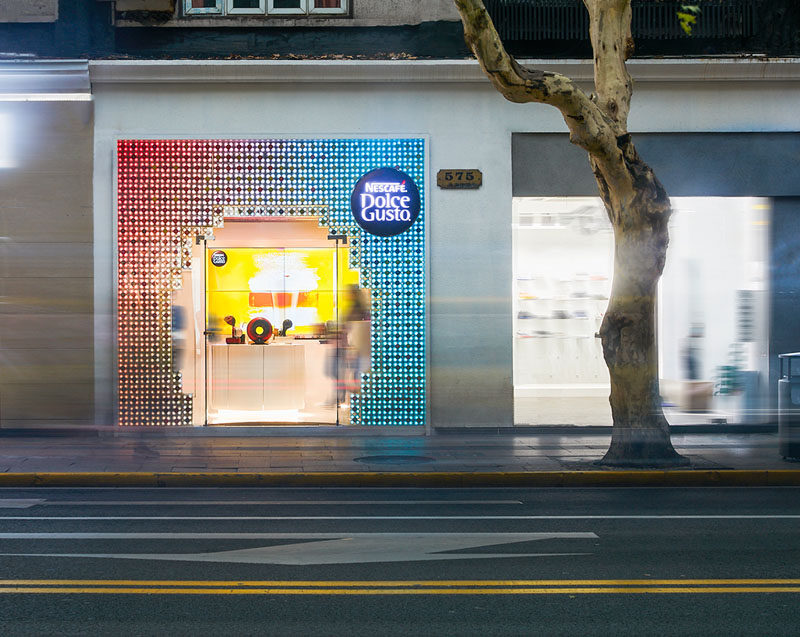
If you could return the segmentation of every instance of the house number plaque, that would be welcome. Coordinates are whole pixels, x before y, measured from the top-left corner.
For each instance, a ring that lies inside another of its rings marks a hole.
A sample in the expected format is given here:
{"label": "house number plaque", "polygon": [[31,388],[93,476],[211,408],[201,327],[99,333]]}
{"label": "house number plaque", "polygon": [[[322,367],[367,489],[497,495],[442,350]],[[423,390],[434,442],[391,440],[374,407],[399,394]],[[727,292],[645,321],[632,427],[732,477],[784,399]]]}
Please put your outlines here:
{"label": "house number plaque", "polygon": [[438,171],[437,176],[437,184],[439,188],[446,189],[478,189],[482,184],[482,172],[477,169],[443,169]]}

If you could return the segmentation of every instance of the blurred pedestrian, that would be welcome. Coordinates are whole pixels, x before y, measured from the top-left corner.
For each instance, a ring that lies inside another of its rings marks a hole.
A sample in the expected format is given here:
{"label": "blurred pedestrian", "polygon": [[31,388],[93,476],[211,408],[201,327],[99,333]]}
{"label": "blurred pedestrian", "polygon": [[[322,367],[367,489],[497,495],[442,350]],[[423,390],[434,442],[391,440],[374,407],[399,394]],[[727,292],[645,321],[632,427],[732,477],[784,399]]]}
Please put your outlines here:
{"label": "blurred pedestrian", "polygon": [[347,337],[350,379],[352,391],[360,391],[362,374],[368,372],[370,367],[371,347],[371,319],[369,297],[369,291],[350,284],[347,289],[345,324]]}

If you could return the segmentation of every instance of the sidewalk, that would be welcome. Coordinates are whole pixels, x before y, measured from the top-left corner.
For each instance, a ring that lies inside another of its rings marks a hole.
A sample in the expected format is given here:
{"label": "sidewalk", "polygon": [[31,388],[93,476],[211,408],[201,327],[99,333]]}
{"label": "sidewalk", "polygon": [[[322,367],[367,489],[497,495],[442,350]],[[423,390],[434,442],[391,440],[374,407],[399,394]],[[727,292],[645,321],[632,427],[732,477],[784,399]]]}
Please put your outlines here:
{"label": "sidewalk", "polygon": [[[112,487],[112,474],[136,473],[163,474],[401,474],[505,474],[585,472],[609,471],[595,465],[607,449],[610,438],[609,433],[583,434],[512,432],[471,432],[424,435],[403,431],[360,432],[352,430],[323,431],[304,428],[293,431],[285,429],[268,433],[221,430],[187,433],[159,430],[86,432],[82,434],[57,432],[0,436],[0,487],[14,474],[107,473]],[[731,470],[758,472],[787,470],[800,476],[800,463],[782,460],[777,451],[777,433],[725,434],[683,433],[672,435],[676,449],[691,460],[691,467],[670,471],[714,474]]]}

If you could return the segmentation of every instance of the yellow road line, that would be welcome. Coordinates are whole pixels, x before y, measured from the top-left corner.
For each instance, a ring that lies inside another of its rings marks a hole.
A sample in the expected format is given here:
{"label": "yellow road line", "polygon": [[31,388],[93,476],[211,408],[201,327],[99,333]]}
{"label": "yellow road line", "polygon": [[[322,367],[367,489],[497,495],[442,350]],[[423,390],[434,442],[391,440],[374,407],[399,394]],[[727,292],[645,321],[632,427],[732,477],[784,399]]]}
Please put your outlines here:
{"label": "yellow road line", "polygon": [[308,472],[304,473],[254,472],[157,473],[147,472],[92,472],[74,473],[56,472],[0,473],[0,485],[40,487],[51,486],[158,486],[226,485],[247,486],[405,486],[418,487],[422,485],[447,487],[462,486],[645,486],[800,486],[800,470],[792,469],[771,470],[678,470],[591,471],[469,472]]}
{"label": "yellow road line", "polygon": [[107,594],[192,595],[349,595],[521,595],[569,594],[573,595],[592,594],[688,594],[775,593],[800,593],[800,586],[774,586],[754,587],[750,586],[722,587],[608,587],[589,587],[485,588],[219,588],[97,587],[0,587],[0,594]]}
{"label": "yellow road line", "polygon": [[579,580],[383,580],[260,580],[253,581],[241,580],[74,580],[70,579],[58,580],[33,579],[5,580],[0,579],[0,586],[173,586],[196,587],[324,587],[404,587],[419,586],[440,587],[444,586],[467,587],[572,586],[678,586],[693,585],[697,586],[724,585],[733,586],[800,585],[800,579],[788,579],[770,578],[768,579],[657,579],[615,580],[601,579]]}

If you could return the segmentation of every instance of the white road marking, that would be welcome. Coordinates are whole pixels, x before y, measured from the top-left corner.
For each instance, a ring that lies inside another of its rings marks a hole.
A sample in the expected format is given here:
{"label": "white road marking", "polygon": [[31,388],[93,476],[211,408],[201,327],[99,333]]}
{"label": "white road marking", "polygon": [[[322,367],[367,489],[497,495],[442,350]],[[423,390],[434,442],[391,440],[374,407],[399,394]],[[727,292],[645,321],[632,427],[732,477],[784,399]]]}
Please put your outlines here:
{"label": "white road marking", "polygon": [[0,516],[0,522],[5,520],[24,521],[152,521],[168,520],[183,521],[282,521],[289,521],[398,520],[618,520],[697,520],[788,519],[800,519],[800,515],[789,514],[763,515],[732,514],[728,515],[517,515],[494,515],[472,516],[460,515],[376,516]]}
{"label": "white road marking", "polygon": [[45,499],[0,499],[0,508],[6,508],[23,509],[32,507],[45,502]]}
{"label": "white road marking", "polygon": [[593,532],[537,532],[533,533],[421,533],[285,534],[21,534],[28,538],[38,535],[76,536],[99,535],[104,539],[135,539],[121,536],[142,535],[150,537],[156,535],[178,536],[182,539],[200,539],[191,536],[207,537],[253,535],[270,539],[316,539],[320,541],[205,553],[123,553],[119,554],[63,553],[8,553],[0,555],[19,557],[54,557],[151,560],[257,564],[306,565],[478,559],[588,555],[585,553],[440,553],[451,551],[514,543],[558,539],[599,539]]}
{"label": "white road marking", "polygon": [[325,506],[334,505],[396,505],[400,506],[415,505],[523,505],[522,501],[516,500],[371,500],[348,501],[338,500],[311,501],[307,500],[279,501],[189,501],[185,500],[175,501],[152,500],[148,501],[47,501],[41,500],[41,504],[45,506],[198,506],[206,505],[213,506],[258,506],[303,505],[312,506],[321,505]]}
{"label": "white road marking", "polygon": [[[340,537],[354,538],[388,536],[394,537],[415,536],[453,536],[453,533],[357,533],[343,533],[339,531],[330,532],[300,532],[296,533],[286,532],[265,533],[259,532],[92,532],[34,532],[0,533],[0,539],[152,539],[317,539],[330,539]],[[556,536],[561,537],[565,536],[581,538],[597,538],[593,532],[498,533],[458,533],[458,537],[479,538],[545,536],[551,537]]]}

